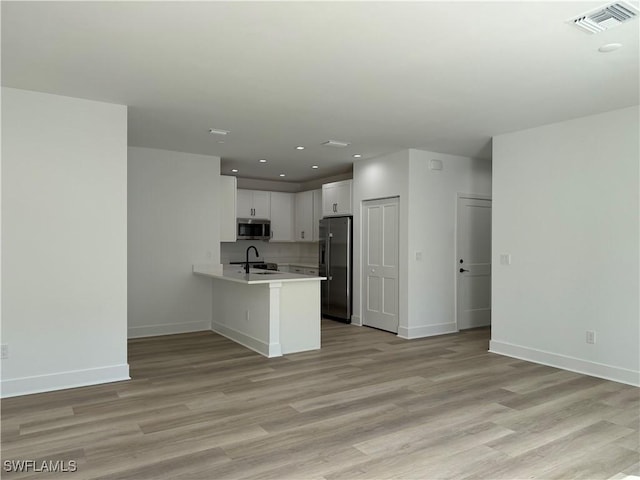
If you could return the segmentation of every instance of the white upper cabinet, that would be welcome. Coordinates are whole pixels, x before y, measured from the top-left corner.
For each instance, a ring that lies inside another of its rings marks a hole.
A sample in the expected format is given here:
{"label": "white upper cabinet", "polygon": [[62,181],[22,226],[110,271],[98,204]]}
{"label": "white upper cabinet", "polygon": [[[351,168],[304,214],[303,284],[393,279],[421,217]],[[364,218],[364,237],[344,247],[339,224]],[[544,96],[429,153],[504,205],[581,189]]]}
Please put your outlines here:
{"label": "white upper cabinet", "polygon": [[270,208],[271,198],[271,192],[251,190],[237,189],[237,218],[245,218],[270,219],[271,207]]}
{"label": "white upper cabinet", "polygon": [[309,242],[313,241],[313,191],[307,191],[303,192],[295,193],[295,240],[301,242]]}
{"label": "white upper cabinet", "polygon": [[223,242],[236,242],[236,200],[237,180],[235,176],[227,176],[221,175],[219,181],[219,199],[220,241]]}
{"label": "white upper cabinet", "polygon": [[322,189],[312,190],[313,196],[313,241],[319,241],[319,220],[323,217],[322,212]]}
{"label": "white upper cabinet", "polygon": [[294,193],[271,192],[270,199],[270,205],[271,211],[270,215],[271,223],[271,241],[278,242],[290,242],[295,241],[294,230]]}
{"label": "white upper cabinet", "polygon": [[295,241],[302,242],[317,242],[319,239],[319,221],[322,217],[322,189],[317,190],[301,192],[295,194]]}
{"label": "white upper cabinet", "polygon": [[329,183],[322,186],[322,212],[323,216],[331,216],[352,215],[352,180],[346,180],[342,181]]}

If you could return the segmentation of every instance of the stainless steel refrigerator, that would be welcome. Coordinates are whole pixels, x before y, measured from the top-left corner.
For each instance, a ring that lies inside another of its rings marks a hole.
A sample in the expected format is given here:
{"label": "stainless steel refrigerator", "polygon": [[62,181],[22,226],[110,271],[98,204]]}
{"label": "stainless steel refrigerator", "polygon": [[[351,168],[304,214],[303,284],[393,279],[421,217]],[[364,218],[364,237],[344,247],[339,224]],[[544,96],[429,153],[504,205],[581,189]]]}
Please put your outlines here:
{"label": "stainless steel refrigerator", "polygon": [[319,272],[321,276],[327,277],[327,280],[321,282],[321,311],[323,316],[350,323],[352,310],[352,217],[347,216],[343,217],[330,217],[321,219],[319,227]]}

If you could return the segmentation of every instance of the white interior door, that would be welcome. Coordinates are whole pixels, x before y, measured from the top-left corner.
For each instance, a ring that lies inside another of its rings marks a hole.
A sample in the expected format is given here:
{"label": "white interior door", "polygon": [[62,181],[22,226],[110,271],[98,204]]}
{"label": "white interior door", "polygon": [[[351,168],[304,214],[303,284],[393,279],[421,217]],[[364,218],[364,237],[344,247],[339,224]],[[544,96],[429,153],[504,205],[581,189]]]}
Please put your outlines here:
{"label": "white interior door", "polygon": [[458,198],[457,213],[457,257],[455,266],[457,278],[457,322],[458,330],[490,325],[491,321],[491,200],[472,198]]}
{"label": "white interior door", "polygon": [[398,262],[399,202],[397,197],[363,202],[363,297],[363,324],[395,333],[398,331]]}

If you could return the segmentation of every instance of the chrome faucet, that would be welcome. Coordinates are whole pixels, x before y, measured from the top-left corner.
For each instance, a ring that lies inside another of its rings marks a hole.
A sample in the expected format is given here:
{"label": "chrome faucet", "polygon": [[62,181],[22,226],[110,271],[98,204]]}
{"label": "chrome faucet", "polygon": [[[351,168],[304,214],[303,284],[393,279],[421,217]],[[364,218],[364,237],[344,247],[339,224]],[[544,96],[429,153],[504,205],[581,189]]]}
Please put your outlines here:
{"label": "chrome faucet", "polygon": [[258,251],[255,246],[251,245],[253,246],[249,246],[246,251],[246,257],[245,270],[246,274],[249,274],[250,265],[249,262],[249,253],[250,249],[253,249],[255,251],[256,257],[257,259],[259,256],[259,255]]}

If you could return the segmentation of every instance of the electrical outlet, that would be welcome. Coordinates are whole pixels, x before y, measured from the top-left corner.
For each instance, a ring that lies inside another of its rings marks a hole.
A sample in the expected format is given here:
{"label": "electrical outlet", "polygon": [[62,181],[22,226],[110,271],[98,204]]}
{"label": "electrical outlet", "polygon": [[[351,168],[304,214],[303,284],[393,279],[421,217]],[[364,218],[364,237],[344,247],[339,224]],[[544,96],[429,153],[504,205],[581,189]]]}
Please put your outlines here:
{"label": "electrical outlet", "polygon": [[594,331],[586,331],[586,343],[589,344],[595,344],[596,342],[596,332]]}
{"label": "electrical outlet", "polygon": [[3,359],[7,359],[9,355],[8,348],[8,344],[2,344],[0,347],[0,358]]}

